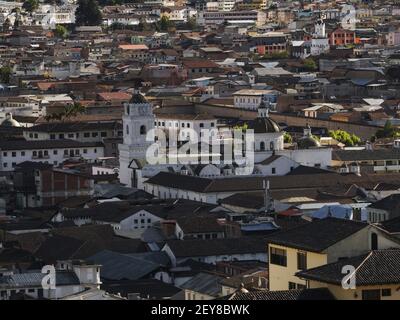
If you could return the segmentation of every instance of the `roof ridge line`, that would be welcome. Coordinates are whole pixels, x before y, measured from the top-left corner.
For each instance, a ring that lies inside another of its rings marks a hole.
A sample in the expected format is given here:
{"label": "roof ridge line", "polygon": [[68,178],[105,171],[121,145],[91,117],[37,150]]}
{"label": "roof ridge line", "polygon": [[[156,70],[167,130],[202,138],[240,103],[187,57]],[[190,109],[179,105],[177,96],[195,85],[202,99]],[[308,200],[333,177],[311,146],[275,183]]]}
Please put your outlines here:
{"label": "roof ridge line", "polygon": [[360,268],[361,268],[366,261],[370,258],[373,253],[373,251],[372,249],[359,265],[350,275],[353,276],[353,273],[355,277],[357,272]]}

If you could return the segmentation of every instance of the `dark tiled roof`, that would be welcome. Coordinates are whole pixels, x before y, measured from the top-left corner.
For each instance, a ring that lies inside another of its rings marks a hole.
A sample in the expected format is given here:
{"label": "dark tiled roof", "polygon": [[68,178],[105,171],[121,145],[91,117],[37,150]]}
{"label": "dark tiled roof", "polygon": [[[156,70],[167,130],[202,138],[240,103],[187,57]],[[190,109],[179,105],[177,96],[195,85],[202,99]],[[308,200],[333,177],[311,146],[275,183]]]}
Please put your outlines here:
{"label": "dark tiled roof", "polygon": [[83,131],[104,130],[118,130],[122,129],[122,124],[115,122],[109,122],[105,123],[97,122],[53,122],[49,123],[44,123],[40,124],[24,129],[24,131],[33,132],[78,132]]}
{"label": "dark tiled roof", "polygon": [[236,193],[232,195],[221,200],[220,201],[221,204],[226,205],[235,206],[243,208],[252,209],[260,209],[264,207],[265,205],[264,196],[263,194],[258,192],[253,192],[255,193]]}
{"label": "dark tiled roof", "polygon": [[253,236],[251,237],[247,237],[237,238],[233,240],[231,239],[192,240],[171,240],[167,241],[167,244],[170,248],[175,256],[176,257],[195,257],[202,256],[225,255],[235,254],[256,253],[267,253],[267,243],[266,238]]}
{"label": "dark tiled roof", "polygon": [[74,140],[70,140],[64,139],[66,140],[43,140],[27,141],[23,140],[9,141],[0,141],[0,150],[25,150],[42,149],[65,148],[93,147],[101,147],[104,145],[100,142],[82,142]]}
{"label": "dark tiled roof", "polygon": [[186,289],[203,294],[211,296],[218,296],[222,289],[220,282],[223,278],[223,277],[216,275],[208,273],[203,273],[201,272],[186,282],[181,286],[182,289]]}
{"label": "dark tiled roof", "polygon": [[[396,183],[400,183],[400,173],[380,174],[364,174],[360,176],[353,174],[339,174],[335,172],[325,172],[317,173],[297,174],[295,180],[292,175],[280,176],[269,176],[270,190],[279,190],[315,188],[338,186],[344,186],[349,187],[354,184],[356,184],[361,187],[373,187],[383,179],[387,182]],[[167,172],[161,172],[146,181],[145,183],[160,185],[171,188],[187,190],[204,193],[215,192],[235,192],[246,191],[263,190],[263,177],[255,176],[236,176],[232,177],[211,179],[212,178],[203,178]]]}
{"label": "dark tiled roof", "polygon": [[190,216],[188,217],[182,217],[176,219],[177,223],[182,230],[185,234],[196,233],[222,232],[224,231],[224,227],[218,223],[216,217],[210,216],[202,216],[196,217]]}
{"label": "dark tiled roof", "polygon": [[370,208],[379,209],[387,211],[391,213],[396,213],[394,214],[400,215],[400,194],[393,194],[389,196],[377,201],[369,206]]}
{"label": "dark tiled roof", "polygon": [[334,300],[333,296],[327,288],[317,288],[315,289],[294,290],[276,291],[254,291],[246,293],[240,292],[233,294],[228,300]]}
{"label": "dark tiled roof", "polygon": [[53,263],[57,260],[78,259],[84,259],[101,251],[108,250],[123,253],[137,253],[147,251],[145,244],[139,239],[126,239],[115,236],[113,229],[110,225],[91,225],[87,226],[60,228],[52,229],[50,234],[35,253],[35,256],[49,263]]}
{"label": "dark tiled roof", "polygon": [[332,171],[330,171],[314,167],[312,167],[300,165],[287,174],[290,175],[295,175],[314,174],[332,174]]}
{"label": "dark tiled roof", "polygon": [[130,293],[138,293],[142,298],[151,299],[163,299],[168,298],[176,294],[182,290],[171,284],[166,283],[159,280],[153,279],[141,279],[137,280],[126,280],[107,282],[101,285],[101,289],[113,294],[120,294],[126,298]]}
{"label": "dark tiled roof", "polygon": [[[45,275],[44,273],[18,273],[16,274],[0,277],[0,288],[5,288],[10,289],[17,288],[38,287],[42,287],[42,280]],[[74,272],[58,271],[56,273],[56,282],[57,286],[70,285],[79,285],[80,283],[77,277]]]}
{"label": "dark tiled roof", "polygon": [[131,256],[110,251],[105,250],[95,254],[95,255],[88,257],[87,260],[96,264],[102,265],[101,273],[101,277],[110,280],[120,280],[125,279],[132,280],[136,280],[146,276],[155,271],[161,268],[161,264],[150,261],[142,257],[136,256]]}
{"label": "dark tiled roof", "polygon": [[377,250],[360,256],[347,259],[315,268],[299,272],[296,275],[302,278],[340,285],[343,278],[342,268],[347,265],[351,265],[355,267],[355,278],[357,287],[358,286],[392,284],[400,284],[400,250],[396,249],[389,249],[385,250]]}
{"label": "dark tiled roof", "polygon": [[400,150],[396,149],[379,149],[377,150],[334,150],[332,153],[332,159],[340,161],[358,161],[375,160],[396,159],[400,159]]}
{"label": "dark tiled roof", "polygon": [[305,250],[315,252],[321,252],[338,242],[344,239],[366,227],[366,223],[351,221],[351,220],[332,218],[326,218],[324,219],[316,220],[311,223],[305,224],[298,227],[271,235],[268,239],[269,243],[281,245]]}
{"label": "dark tiled roof", "polygon": [[378,227],[384,230],[389,233],[400,233],[400,216],[389,220],[383,221],[377,224]]}
{"label": "dark tiled roof", "polygon": [[259,163],[259,164],[268,165],[272,163],[276,160],[280,158],[281,157],[283,156],[277,155],[273,155],[260,162]]}

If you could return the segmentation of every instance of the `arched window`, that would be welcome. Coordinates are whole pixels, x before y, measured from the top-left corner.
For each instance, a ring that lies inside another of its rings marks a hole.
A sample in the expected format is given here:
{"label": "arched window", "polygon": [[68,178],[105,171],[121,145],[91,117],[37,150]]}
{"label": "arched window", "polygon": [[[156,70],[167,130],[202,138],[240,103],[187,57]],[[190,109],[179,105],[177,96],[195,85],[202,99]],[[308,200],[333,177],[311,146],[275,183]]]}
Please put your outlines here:
{"label": "arched window", "polygon": [[371,250],[378,250],[378,238],[376,233],[372,233],[371,236]]}
{"label": "arched window", "polygon": [[263,142],[260,142],[260,150],[263,151],[265,150],[265,142],[261,141]]}
{"label": "arched window", "polygon": [[143,124],[140,128],[140,133],[141,135],[145,135],[146,133],[146,126],[144,125]]}
{"label": "arched window", "polygon": [[270,143],[270,150],[274,150],[274,143],[272,140]]}
{"label": "arched window", "polygon": [[129,132],[129,127],[130,126],[126,125],[126,133],[128,136]]}

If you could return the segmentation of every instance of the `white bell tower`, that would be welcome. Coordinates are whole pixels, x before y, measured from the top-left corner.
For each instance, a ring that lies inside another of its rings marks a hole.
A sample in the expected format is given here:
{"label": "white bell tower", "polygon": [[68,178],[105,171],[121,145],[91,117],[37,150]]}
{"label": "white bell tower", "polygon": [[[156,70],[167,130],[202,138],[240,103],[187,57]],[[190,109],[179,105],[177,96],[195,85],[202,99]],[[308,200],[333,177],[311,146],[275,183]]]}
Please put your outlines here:
{"label": "white bell tower", "polygon": [[314,37],[317,38],[325,38],[326,36],[325,22],[324,22],[323,18],[321,18],[317,20],[314,26]]}
{"label": "white bell tower", "polygon": [[147,101],[144,96],[137,92],[135,92],[129,102],[124,105],[123,125],[123,143],[119,145],[119,160],[120,164],[119,177],[121,183],[126,185],[132,188],[132,182],[134,178],[134,171],[131,165],[134,160],[141,163],[145,163],[146,157],[146,152],[148,148],[153,142],[146,139],[148,131],[154,129],[154,124],[155,118],[152,109],[152,104]]}

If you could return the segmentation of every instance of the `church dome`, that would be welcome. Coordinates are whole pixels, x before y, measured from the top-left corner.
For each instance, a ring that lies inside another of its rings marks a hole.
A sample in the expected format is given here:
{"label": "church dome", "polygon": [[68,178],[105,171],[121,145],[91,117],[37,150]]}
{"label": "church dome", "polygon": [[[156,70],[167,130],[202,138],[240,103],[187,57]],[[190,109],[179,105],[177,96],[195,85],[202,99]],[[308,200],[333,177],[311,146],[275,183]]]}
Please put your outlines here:
{"label": "church dome", "polygon": [[278,124],[270,118],[268,117],[259,117],[254,120],[250,122],[249,123],[249,129],[253,129],[255,134],[272,133],[282,132]]}
{"label": "church dome", "polygon": [[136,92],[134,92],[129,102],[131,104],[139,104],[148,103],[147,99],[140,93]]}
{"label": "church dome", "polygon": [[0,126],[7,127],[21,127],[20,123],[14,119],[13,118],[11,113],[7,113],[5,118],[0,124]]}
{"label": "church dome", "polygon": [[298,143],[297,141],[298,147],[298,148],[303,149],[313,148],[320,147],[320,143],[318,140],[311,136],[307,136],[299,139]]}

